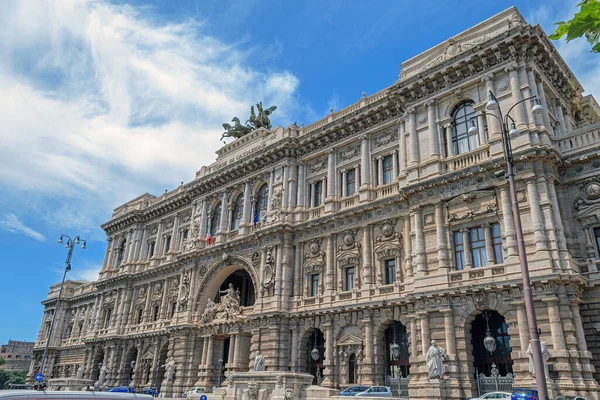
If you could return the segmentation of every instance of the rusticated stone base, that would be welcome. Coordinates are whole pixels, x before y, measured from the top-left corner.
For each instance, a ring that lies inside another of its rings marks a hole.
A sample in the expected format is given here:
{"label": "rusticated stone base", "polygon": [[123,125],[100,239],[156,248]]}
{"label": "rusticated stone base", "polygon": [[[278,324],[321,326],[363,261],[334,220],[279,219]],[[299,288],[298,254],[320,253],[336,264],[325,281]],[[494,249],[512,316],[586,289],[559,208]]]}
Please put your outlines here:
{"label": "rusticated stone base", "polygon": [[94,381],[87,379],[65,378],[54,378],[48,380],[48,389],[51,390],[83,391],[87,387],[92,385]]}
{"label": "rusticated stone base", "polygon": [[221,388],[224,400],[259,400],[263,399],[276,400],[306,399],[306,390],[310,385],[313,379],[312,375],[300,373],[271,371],[263,371],[259,372],[233,372],[226,375],[225,387]]}

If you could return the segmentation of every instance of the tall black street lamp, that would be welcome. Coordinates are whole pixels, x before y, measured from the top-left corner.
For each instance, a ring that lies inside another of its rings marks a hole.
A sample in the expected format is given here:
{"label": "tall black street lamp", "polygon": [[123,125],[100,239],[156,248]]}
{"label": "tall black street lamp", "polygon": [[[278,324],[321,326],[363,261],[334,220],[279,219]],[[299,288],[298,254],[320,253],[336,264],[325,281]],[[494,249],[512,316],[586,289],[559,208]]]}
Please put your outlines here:
{"label": "tall black street lamp", "polygon": [[[506,177],[508,181],[512,215],[516,233],[518,254],[522,276],[523,293],[532,348],[535,377],[539,398],[543,400],[548,399],[548,394],[540,341],[532,291],[522,227],[515,183],[514,162],[510,137],[519,134],[514,120],[509,113],[518,105],[528,100],[532,100],[533,104],[531,111],[533,115],[538,115],[544,110],[537,96],[528,97],[514,104],[508,111],[504,117],[498,103],[497,99],[491,91],[489,91],[489,100],[486,105],[486,110],[483,114],[494,117],[500,121],[504,154],[506,165]],[[473,121],[468,133],[475,134],[478,130]],[[511,129],[508,130],[508,119],[511,119]]]}
{"label": "tall black street lamp", "polygon": [[68,236],[63,234],[58,241],[59,245],[63,243],[63,239],[66,238],[67,242],[65,246],[68,250],[65,264],[65,268],[56,304],[46,342],[39,372],[43,374],[48,350],[52,336],[53,331],[57,315],[59,311],[59,306],[63,288],[67,272],[71,270],[71,262],[74,246],[80,244],[81,240],[83,243],[81,247],[84,251],[86,248],[86,240],[81,239],[79,235],[72,239]]}

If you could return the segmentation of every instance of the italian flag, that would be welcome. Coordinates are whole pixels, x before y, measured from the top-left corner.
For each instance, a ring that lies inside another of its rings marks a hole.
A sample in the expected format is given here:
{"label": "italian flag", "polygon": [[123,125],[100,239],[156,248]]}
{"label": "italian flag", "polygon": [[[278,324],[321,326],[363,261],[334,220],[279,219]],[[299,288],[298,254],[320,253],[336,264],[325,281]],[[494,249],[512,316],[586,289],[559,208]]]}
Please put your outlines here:
{"label": "italian flag", "polygon": [[207,217],[206,228],[207,236],[206,240],[209,245],[212,245],[214,239],[211,234],[209,230],[209,221]]}

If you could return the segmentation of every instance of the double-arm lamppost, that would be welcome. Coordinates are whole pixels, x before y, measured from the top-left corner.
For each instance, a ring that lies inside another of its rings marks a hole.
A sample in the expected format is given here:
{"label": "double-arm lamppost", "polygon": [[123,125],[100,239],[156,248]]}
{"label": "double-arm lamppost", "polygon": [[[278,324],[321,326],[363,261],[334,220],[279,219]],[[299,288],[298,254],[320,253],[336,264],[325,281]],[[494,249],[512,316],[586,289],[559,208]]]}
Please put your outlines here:
{"label": "double-arm lamppost", "polygon": [[61,296],[67,272],[71,270],[71,262],[74,246],[83,242],[81,248],[85,250],[86,248],[86,241],[77,236],[73,239],[66,235],[61,235],[58,241],[59,245],[63,243],[63,239],[67,238],[67,242],[65,246],[68,250],[65,264],[65,268],[61,284],[56,302],[55,311],[54,311],[46,341],[40,368],[39,372],[43,374],[48,350],[52,336],[53,331],[60,304]]}
{"label": "double-arm lamppost", "polygon": [[[531,113],[538,116],[543,110],[537,96],[528,97],[514,104],[508,111],[504,117],[497,100],[493,93],[489,90],[489,97],[484,114],[498,119],[500,123],[505,161],[506,161],[506,177],[508,181],[512,215],[514,225],[516,233],[518,253],[522,277],[523,292],[530,336],[537,389],[540,399],[546,400],[548,395],[539,334],[530,279],[525,246],[515,183],[514,162],[510,137],[520,133],[516,128],[514,119],[510,115],[511,111],[525,101],[532,100],[533,104]],[[469,129],[469,133],[476,134],[478,129],[472,120],[472,125]],[[510,118],[512,128],[508,131],[508,122]]]}

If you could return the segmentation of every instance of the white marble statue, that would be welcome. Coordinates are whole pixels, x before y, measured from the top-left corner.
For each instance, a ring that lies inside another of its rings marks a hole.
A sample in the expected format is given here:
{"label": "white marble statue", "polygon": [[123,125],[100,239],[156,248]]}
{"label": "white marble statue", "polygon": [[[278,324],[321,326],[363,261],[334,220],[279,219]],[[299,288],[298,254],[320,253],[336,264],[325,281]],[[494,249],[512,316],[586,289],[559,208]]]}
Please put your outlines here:
{"label": "white marble statue", "polygon": [[105,382],[106,377],[107,367],[104,365],[102,365],[100,369],[99,378],[97,382],[98,386],[103,386]]}
{"label": "white marble statue", "polygon": [[173,359],[172,359],[166,363],[166,364],[162,366],[165,367],[165,374],[168,382],[173,380],[176,367]]}
{"label": "white marble statue", "polygon": [[431,345],[427,352],[426,357],[426,361],[429,368],[429,378],[437,378],[441,379],[444,373],[442,361],[447,359],[447,355],[445,350],[437,345],[436,341],[432,339]]}
{"label": "white marble statue", "polygon": [[[549,351],[548,351],[546,343],[542,340],[540,343],[543,361],[544,369],[546,378],[547,380],[549,376],[548,365],[548,361],[550,357]],[[529,359],[529,371],[535,378],[535,368],[533,360],[533,352],[531,342],[530,342],[526,353]]]}
{"label": "white marble statue", "polygon": [[79,365],[76,371],[76,379],[83,379],[83,365]]}
{"label": "white marble statue", "polygon": [[264,357],[260,354],[260,351],[257,351],[256,353],[254,367],[254,371],[265,371],[264,361]]}

